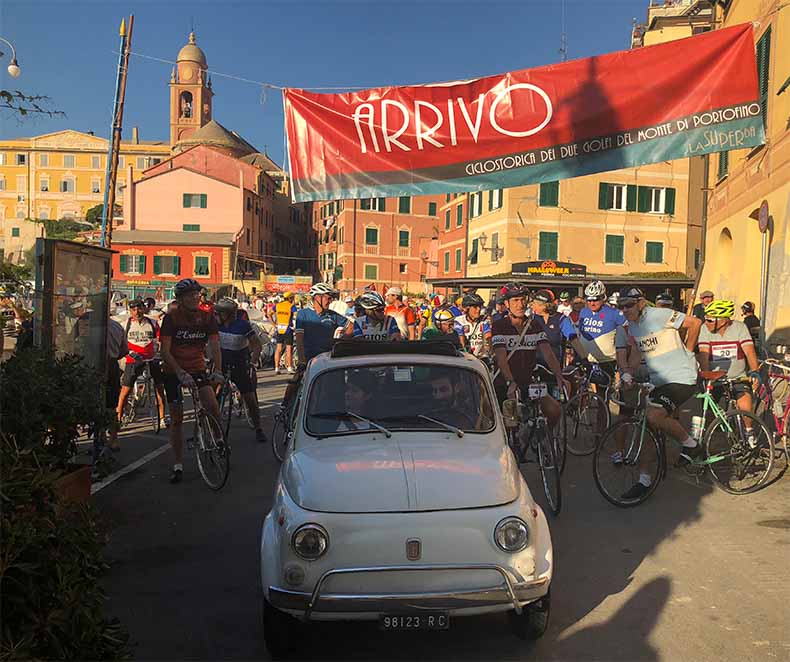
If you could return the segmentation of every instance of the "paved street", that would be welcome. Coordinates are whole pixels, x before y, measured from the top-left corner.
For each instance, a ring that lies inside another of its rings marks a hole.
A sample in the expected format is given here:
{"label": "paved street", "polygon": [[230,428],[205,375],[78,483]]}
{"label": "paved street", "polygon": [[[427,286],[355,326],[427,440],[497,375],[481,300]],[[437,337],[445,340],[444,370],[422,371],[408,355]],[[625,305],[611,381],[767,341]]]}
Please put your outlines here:
{"label": "paved street", "polygon": [[[307,659],[370,659],[743,660],[790,659],[790,584],[787,571],[790,554],[790,478],[785,477],[758,495],[731,497],[705,484],[696,484],[675,469],[650,501],[638,509],[619,510],[606,503],[593,486],[589,460],[571,457],[563,479],[564,501],[561,516],[551,522],[556,561],[550,629],[536,645],[512,637],[504,615],[454,621],[449,632],[386,636],[371,625],[319,625],[311,628],[302,652]],[[187,458],[184,483],[173,487],[166,482],[171,460],[168,452],[161,453],[99,490],[93,497],[109,525],[108,613],[120,618],[134,640],[136,660],[243,660],[268,658],[261,640],[258,553],[260,529],[269,505],[278,466],[268,446],[255,444],[252,431],[239,421],[232,432],[233,464],[228,485],[219,493],[210,492],[200,479],[193,456]],[[155,451],[167,442],[166,431],[154,436],[141,420],[138,433],[123,436],[120,460],[127,466]],[[262,373],[260,396],[265,416],[272,414],[288,377]],[[524,468],[533,493],[542,498],[534,464]]]}

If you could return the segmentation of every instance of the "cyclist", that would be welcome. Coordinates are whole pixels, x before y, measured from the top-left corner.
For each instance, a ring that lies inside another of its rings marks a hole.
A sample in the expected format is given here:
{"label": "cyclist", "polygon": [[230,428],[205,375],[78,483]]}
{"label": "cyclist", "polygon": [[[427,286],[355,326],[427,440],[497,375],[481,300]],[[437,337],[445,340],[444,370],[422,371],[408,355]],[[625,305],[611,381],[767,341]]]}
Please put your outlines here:
{"label": "cyclist", "polygon": [[559,303],[557,306],[557,311],[561,314],[566,316],[570,314],[572,310],[572,307],[570,301],[570,294],[566,291],[562,291],[559,296]]}
{"label": "cyclist", "polygon": [[[195,279],[187,278],[179,281],[174,289],[178,306],[164,317],[160,333],[162,358],[164,362],[165,388],[171,412],[170,441],[173,450],[174,464],[170,477],[170,483],[180,483],[183,476],[183,395],[181,387],[197,387],[200,399],[204,407],[220,423],[220,411],[211,382],[224,382],[218,327],[214,315],[200,309],[201,286]],[[204,354],[207,349],[214,366],[214,374],[207,376]]]}
{"label": "cyclist", "polygon": [[201,286],[200,295],[200,299],[199,308],[201,311],[208,312],[213,314],[214,305],[209,295],[207,288]]}
{"label": "cyclist", "polygon": [[[527,302],[527,290],[516,284],[510,284],[504,295],[508,315],[493,323],[493,346],[499,373],[495,381],[495,387],[500,405],[507,399],[513,399],[519,389],[526,390],[531,382],[536,359],[539,350],[555,377],[557,383],[560,388],[568,387],[562,374],[561,366],[552,352],[545,334],[538,323],[529,313]],[[551,427],[555,426],[561,415],[560,404],[548,394],[541,399],[541,407]]]}
{"label": "cyclist", "polygon": [[[159,338],[160,332],[159,325],[153,320],[145,315],[147,308],[144,302],[137,297],[129,303],[130,314],[125,329],[125,335],[129,349],[121,382],[121,388],[116,410],[120,421],[124,407],[131,391],[137,379],[142,373],[144,369],[144,361],[154,359],[156,351],[156,342]],[[150,365],[151,375],[154,381],[159,415],[162,427],[166,427],[164,384],[160,362],[151,360]]]}
{"label": "cyclist", "polygon": [[667,292],[665,292],[658,295],[655,302],[656,307],[661,308],[665,308],[674,309],[674,300],[671,294]]}
{"label": "cyclist", "polygon": [[[632,382],[640,360],[643,356],[653,389],[649,396],[646,416],[650,426],[670,435],[683,445],[680,463],[690,463],[701,451],[696,441],[673,416],[681,405],[697,392],[697,363],[693,352],[697,344],[702,323],[695,316],[688,316],[678,311],[648,306],[643,291],[633,286],[624,292],[618,303],[626,318],[622,332],[618,336],[617,354],[623,384],[627,385]],[[622,496],[626,499],[638,498],[648,490],[651,480],[648,472],[640,471],[639,480]],[[682,328],[686,330],[685,346],[679,332]],[[635,349],[628,358],[628,345]],[[623,458],[613,457],[615,464]]]}
{"label": "cyclist", "polygon": [[740,380],[732,385],[733,394],[736,398],[738,408],[743,411],[752,412],[753,389],[749,378],[760,381],[759,363],[753,339],[747,326],[742,322],[732,319],[735,309],[733,300],[713,300],[705,309],[705,319],[698,340],[700,370],[724,370],[728,380]]}
{"label": "cyclist", "polygon": [[367,292],[359,297],[359,303],[366,313],[355,320],[351,332],[347,332],[346,335],[351,335],[356,339],[361,339],[379,341],[391,340],[398,341],[402,339],[401,333],[395,318],[386,315],[384,298],[377,292]]}
{"label": "cyclist", "polygon": [[491,320],[492,324],[498,320],[502,319],[507,316],[507,308],[505,304],[505,299],[503,295],[499,292],[496,297],[494,301],[493,310],[491,314]]}
{"label": "cyclist", "polygon": [[475,293],[465,294],[462,300],[462,306],[464,313],[455,318],[455,329],[459,335],[462,347],[477,357],[482,358],[490,356],[492,352],[492,333],[490,323],[481,313],[484,303],[483,299]]}
{"label": "cyclist", "polygon": [[462,349],[460,337],[456,327],[456,323],[454,315],[448,308],[437,311],[435,319],[435,326],[430,326],[424,329],[421,336],[421,340],[449,340],[458,350]]}
{"label": "cyclist", "polygon": [[754,303],[750,301],[746,301],[741,307],[741,311],[743,318],[743,322],[749,330],[751,336],[755,343],[759,342],[760,330],[760,320],[755,314],[755,308]]}
{"label": "cyclist", "polygon": [[235,301],[227,297],[222,299],[214,306],[218,319],[219,338],[224,370],[229,371],[231,381],[236,385],[244,400],[255,430],[256,441],[264,443],[268,441],[261,427],[260,414],[255,383],[252,377],[262,349],[262,345],[248,319],[243,319]]}
{"label": "cyclist", "polygon": [[330,350],[333,338],[337,337],[336,333],[340,335],[349,335],[353,327],[351,322],[345,317],[331,310],[329,306],[333,299],[336,290],[328,284],[321,282],[312,286],[308,293],[311,298],[311,303],[298,312],[295,324],[294,337],[301,364],[304,365],[317,355]]}
{"label": "cyclist", "polygon": [[401,287],[392,287],[387,290],[385,297],[387,305],[385,309],[386,314],[394,318],[398,326],[402,338],[408,340],[415,340],[416,334],[416,318],[412,309],[403,302],[403,293]]}
{"label": "cyclist", "polygon": [[[552,352],[561,366],[564,362],[565,345],[561,327],[566,318],[556,307],[550,290],[541,289],[536,292],[531,303],[533,315],[539,326],[545,334]],[[549,368],[548,364],[542,356],[537,356],[537,364]]]}
{"label": "cyclist", "polygon": [[293,293],[287,290],[283,295],[283,300],[276,304],[274,310],[275,322],[277,329],[275,357],[274,358],[274,375],[280,374],[280,362],[282,355],[283,347],[285,347],[285,356],[286,370],[289,374],[295,372],[293,365],[293,343],[294,337],[293,332],[294,318],[296,314],[296,308],[293,302]]}

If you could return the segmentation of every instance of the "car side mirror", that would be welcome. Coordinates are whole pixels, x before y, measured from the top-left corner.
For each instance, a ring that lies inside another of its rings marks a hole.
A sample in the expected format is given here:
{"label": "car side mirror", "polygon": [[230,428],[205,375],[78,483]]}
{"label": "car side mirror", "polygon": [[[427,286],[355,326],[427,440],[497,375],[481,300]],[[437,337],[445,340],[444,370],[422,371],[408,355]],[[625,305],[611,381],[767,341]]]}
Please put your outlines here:
{"label": "car side mirror", "polygon": [[513,399],[508,399],[503,402],[502,409],[503,416],[506,427],[517,427],[520,422],[520,414],[517,401]]}

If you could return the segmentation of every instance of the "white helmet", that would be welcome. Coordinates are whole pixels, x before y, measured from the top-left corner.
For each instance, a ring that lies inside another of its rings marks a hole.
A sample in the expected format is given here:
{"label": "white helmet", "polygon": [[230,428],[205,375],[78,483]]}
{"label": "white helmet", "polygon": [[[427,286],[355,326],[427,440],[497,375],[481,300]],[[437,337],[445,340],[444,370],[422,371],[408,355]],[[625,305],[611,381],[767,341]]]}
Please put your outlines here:
{"label": "white helmet", "polygon": [[385,307],[385,299],[377,292],[367,292],[359,297],[359,304],[363,309],[368,310]]}
{"label": "white helmet", "polygon": [[309,296],[314,297],[320,295],[326,295],[324,294],[333,295],[338,294],[338,291],[333,288],[333,287],[326,283],[320,282],[312,286],[308,292]]}
{"label": "white helmet", "polygon": [[619,291],[615,291],[609,296],[608,300],[608,304],[612,306],[617,306],[618,302],[620,298],[620,293]]}
{"label": "white helmet", "polygon": [[585,287],[584,294],[585,298],[589,300],[603,300],[606,296],[606,288],[603,282],[597,280],[592,282]]}

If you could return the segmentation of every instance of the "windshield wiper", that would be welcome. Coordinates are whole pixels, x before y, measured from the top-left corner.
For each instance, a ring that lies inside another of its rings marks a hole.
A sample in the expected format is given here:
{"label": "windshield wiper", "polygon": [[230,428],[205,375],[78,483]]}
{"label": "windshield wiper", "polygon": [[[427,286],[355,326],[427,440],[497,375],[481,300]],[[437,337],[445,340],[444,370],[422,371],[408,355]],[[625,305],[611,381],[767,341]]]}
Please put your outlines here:
{"label": "windshield wiper", "polygon": [[345,418],[353,418],[364,422],[381,432],[389,439],[393,434],[387,429],[371,420],[351,411],[335,411],[333,412],[322,412],[309,414],[309,416],[317,418],[326,418],[330,419]]}
{"label": "windshield wiper", "polygon": [[454,432],[461,439],[464,435],[464,431],[460,429],[445,422],[426,416],[422,414],[418,414],[417,418],[423,419],[438,425],[449,431]]}

